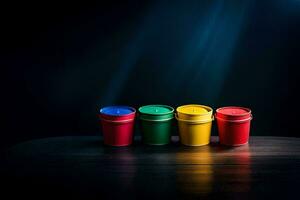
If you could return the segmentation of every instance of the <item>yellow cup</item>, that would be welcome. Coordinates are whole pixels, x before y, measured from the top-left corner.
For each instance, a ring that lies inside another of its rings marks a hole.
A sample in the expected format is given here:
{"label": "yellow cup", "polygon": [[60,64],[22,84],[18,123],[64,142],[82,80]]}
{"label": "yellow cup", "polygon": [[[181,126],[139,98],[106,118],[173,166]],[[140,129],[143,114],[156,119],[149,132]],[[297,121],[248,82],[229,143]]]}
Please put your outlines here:
{"label": "yellow cup", "polygon": [[188,146],[200,146],[204,145],[209,144],[210,140],[213,117],[212,108],[211,108],[207,106],[191,104],[192,105],[187,105],[178,107],[177,109],[176,118],[178,122],[179,131],[179,135],[181,143]]}

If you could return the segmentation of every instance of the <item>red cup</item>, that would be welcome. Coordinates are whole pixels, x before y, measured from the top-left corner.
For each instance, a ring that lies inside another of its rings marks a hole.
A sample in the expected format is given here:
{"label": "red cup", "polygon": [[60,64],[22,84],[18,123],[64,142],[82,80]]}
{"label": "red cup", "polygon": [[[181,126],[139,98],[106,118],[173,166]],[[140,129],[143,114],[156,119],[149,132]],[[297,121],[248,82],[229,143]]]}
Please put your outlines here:
{"label": "red cup", "polygon": [[250,131],[250,123],[252,119],[251,110],[247,108],[229,106],[231,107],[223,107],[216,110],[215,118],[216,118],[219,136],[219,140],[221,144],[231,146],[238,146],[243,145],[248,143]]}
{"label": "red cup", "polygon": [[113,107],[109,107],[109,109],[131,109],[130,113],[122,114],[118,114],[110,113],[108,114],[104,112],[101,112],[101,108],[100,113],[98,116],[100,119],[102,127],[104,142],[104,144],[112,146],[127,146],[131,144],[132,144],[133,138],[134,122],[136,110],[134,108],[121,106],[117,106]]}

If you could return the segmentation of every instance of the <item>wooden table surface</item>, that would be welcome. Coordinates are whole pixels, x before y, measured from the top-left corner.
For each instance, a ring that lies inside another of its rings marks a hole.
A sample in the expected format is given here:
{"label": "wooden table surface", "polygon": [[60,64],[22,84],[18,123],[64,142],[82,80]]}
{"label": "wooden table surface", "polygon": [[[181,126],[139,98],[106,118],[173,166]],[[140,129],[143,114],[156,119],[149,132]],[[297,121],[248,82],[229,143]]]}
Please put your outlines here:
{"label": "wooden table surface", "polygon": [[252,137],[248,145],[233,148],[222,146],[217,143],[218,137],[213,137],[210,145],[199,147],[189,147],[178,144],[178,137],[173,136],[171,144],[163,146],[149,146],[141,144],[138,138],[134,145],[127,147],[111,147],[103,146],[100,137],[92,136],[75,136],[73,137],[65,137],[49,138],[29,141],[14,146],[4,153],[1,159],[1,170],[2,192],[7,193],[12,197],[16,195],[35,197],[60,197],[65,196],[69,199],[79,197],[102,199],[180,199],[266,199],[273,198],[295,199],[299,196],[300,178],[300,138],[275,137]]}

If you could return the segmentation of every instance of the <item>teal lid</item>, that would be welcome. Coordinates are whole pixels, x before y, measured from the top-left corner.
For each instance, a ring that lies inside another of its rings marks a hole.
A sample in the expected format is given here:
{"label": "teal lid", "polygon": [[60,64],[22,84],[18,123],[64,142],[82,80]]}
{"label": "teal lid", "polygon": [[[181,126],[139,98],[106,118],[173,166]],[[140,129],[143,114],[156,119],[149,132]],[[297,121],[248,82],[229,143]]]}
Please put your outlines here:
{"label": "teal lid", "polygon": [[145,105],[147,106],[143,106],[138,109],[141,114],[154,115],[163,115],[170,114],[174,112],[174,109],[172,107],[164,105]]}

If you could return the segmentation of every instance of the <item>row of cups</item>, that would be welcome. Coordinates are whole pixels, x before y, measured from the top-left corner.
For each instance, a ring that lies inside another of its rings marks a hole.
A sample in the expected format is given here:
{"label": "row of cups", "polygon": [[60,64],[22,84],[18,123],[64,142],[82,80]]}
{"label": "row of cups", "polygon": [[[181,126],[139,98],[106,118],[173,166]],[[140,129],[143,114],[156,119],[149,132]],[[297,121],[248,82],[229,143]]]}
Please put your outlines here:
{"label": "row of cups", "polygon": [[170,143],[171,140],[172,124],[173,119],[176,118],[178,123],[179,137],[181,143],[188,146],[201,146],[209,144],[210,140],[212,123],[215,118],[217,123],[219,138],[219,142],[224,145],[233,146],[239,146],[248,143],[250,128],[250,124],[252,117],[251,110],[248,108],[232,106],[218,108],[214,114],[212,108],[208,106],[195,104],[190,104],[177,107],[175,111],[172,107],[165,105],[148,105],[140,107],[137,114],[134,108],[126,106],[109,106],[100,109],[99,117],[103,132],[104,144],[112,146],[127,146],[132,144],[134,132],[134,124],[136,117],[139,119],[141,127],[142,139],[145,144],[154,145],[164,145]]}

